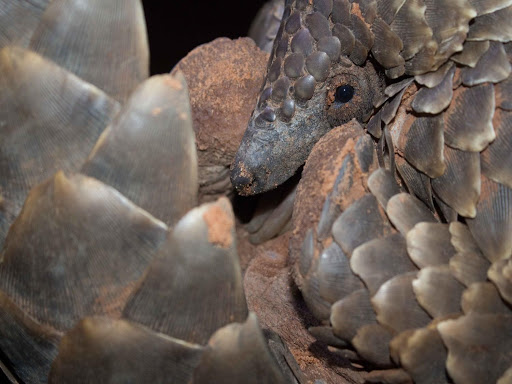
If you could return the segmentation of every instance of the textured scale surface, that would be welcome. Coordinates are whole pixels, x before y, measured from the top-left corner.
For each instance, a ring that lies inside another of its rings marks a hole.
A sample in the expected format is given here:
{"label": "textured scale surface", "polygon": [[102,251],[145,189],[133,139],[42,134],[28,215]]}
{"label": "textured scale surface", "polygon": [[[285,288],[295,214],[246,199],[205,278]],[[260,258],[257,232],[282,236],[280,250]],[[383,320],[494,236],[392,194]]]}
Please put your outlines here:
{"label": "textured scale surface", "polygon": [[82,0],[22,1],[0,0],[0,247],[0,369],[10,383],[283,383],[297,383],[301,373],[283,342],[272,331],[263,332],[254,313],[249,312],[245,298],[235,232],[235,218],[228,198],[198,206],[198,164],[188,88],[182,72],[148,78],[148,45],[142,5],[139,0],[89,1]]}

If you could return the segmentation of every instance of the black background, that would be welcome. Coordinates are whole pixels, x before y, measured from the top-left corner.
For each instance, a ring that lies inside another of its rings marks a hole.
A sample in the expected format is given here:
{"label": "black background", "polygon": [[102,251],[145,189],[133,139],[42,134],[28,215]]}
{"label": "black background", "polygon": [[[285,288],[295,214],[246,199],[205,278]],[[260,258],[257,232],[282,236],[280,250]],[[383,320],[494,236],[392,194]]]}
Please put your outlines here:
{"label": "black background", "polygon": [[209,42],[218,37],[236,38],[247,35],[250,24],[260,7],[264,4],[266,0],[230,0],[208,1],[182,0],[143,0],[144,9],[147,26],[151,57],[151,74],[169,72],[175,64],[191,50],[201,44]]}

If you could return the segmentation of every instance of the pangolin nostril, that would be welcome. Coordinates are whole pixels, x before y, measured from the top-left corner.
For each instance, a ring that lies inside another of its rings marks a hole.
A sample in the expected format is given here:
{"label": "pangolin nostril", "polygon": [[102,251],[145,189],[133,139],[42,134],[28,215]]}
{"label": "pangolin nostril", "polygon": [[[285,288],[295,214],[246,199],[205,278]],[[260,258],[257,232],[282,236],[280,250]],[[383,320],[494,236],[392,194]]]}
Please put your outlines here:
{"label": "pangolin nostril", "polygon": [[242,167],[239,166],[232,170],[231,175],[231,182],[238,192],[242,194],[245,189],[250,188],[254,181],[253,175],[249,173]]}

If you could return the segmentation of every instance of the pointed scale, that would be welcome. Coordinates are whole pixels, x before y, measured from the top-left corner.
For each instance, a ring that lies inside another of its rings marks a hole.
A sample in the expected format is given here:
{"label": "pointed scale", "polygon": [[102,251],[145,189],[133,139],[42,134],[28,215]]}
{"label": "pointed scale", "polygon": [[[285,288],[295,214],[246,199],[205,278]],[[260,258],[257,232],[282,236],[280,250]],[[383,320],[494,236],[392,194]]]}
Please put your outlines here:
{"label": "pointed scale", "polygon": [[369,291],[372,296],[377,292],[381,285],[393,277],[408,272],[417,271],[416,267],[412,262],[407,253],[406,243],[404,237],[400,234],[394,234],[383,238],[370,241],[356,248],[350,260],[350,264],[352,269],[364,282]]}
{"label": "pointed scale", "polygon": [[87,0],[52,0],[42,17],[41,22],[31,38],[30,49],[54,61],[59,65],[100,88],[117,100],[123,103],[138,84],[149,76],[149,53],[145,21],[141,0]]}
{"label": "pointed scale", "polygon": [[186,80],[179,71],[175,76],[165,75],[155,76],[145,81],[138,87],[111,124],[101,136],[82,168],[82,173],[94,177],[115,188],[136,204],[172,227],[184,214],[197,205],[198,181],[195,141]]}
{"label": "pointed scale", "polygon": [[208,347],[202,356],[199,366],[194,373],[192,383],[197,384],[217,383],[222,384],[284,384],[288,382],[284,377],[270,353],[254,313],[250,313],[246,321],[241,324],[237,323],[228,325],[215,332],[208,342]]}
{"label": "pointed scale", "polygon": [[243,290],[241,272],[236,249],[233,214],[229,201],[225,198],[221,198],[217,202],[203,205],[190,211],[178,223],[159,254],[153,261],[123,311],[123,317],[175,338],[198,344],[205,345],[210,337],[217,329],[234,321],[240,322],[245,320],[247,315],[247,307]]}
{"label": "pointed scale", "polygon": [[405,60],[400,56],[400,52],[403,48],[403,44],[398,35],[392,31],[388,24],[379,18],[376,18],[371,27],[373,33],[375,37],[374,43],[371,51],[373,56],[383,67],[387,69],[403,65]]}
{"label": "pointed scale", "polygon": [[423,87],[416,95],[412,104],[414,111],[421,113],[435,114],[439,113],[449,106],[453,95],[453,89],[452,84],[455,71],[455,67],[452,67],[440,84],[432,88]]}
{"label": "pointed scale", "polygon": [[409,194],[405,193],[401,193],[392,197],[388,202],[386,209],[388,216],[393,224],[401,233],[404,237],[417,223],[424,221],[429,222],[435,222],[437,221],[430,211],[420,200]]}
{"label": "pointed scale", "polygon": [[[351,271],[349,259],[338,245],[334,242],[323,250],[320,256],[315,273],[310,278],[318,281],[313,284],[318,286],[318,294],[322,300],[333,303],[341,299],[356,290],[363,288],[363,282]],[[308,300],[315,300],[315,298],[311,298]]]}
{"label": "pointed scale", "polygon": [[488,271],[488,276],[491,281],[495,284],[500,294],[506,302],[512,305],[512,258],[508,258],[494,262],[491,267]]}
{"label": "pointed scale", "polygon": [[389,327],[397,332],[401,332],[410,329],[423,327],[427,325],[431,320],[430,316],[420,307],[415,297],[412,286],[412,282],[416,278],[417,272],[410,272],[395,277],[383,284],[371,300],[376,313],[378,322]]}
{"label": "pointed scale", "polygon": [[473,68],[477,63],[482,55],[488,50],[490,45],[489,41],[466,41],[463,45],[463,49],[462,51],[451,56],[451,60],[457,63]]}
{"label": "pointed scale", "polygon": [[371,304],[369,291],[366,289],[360,289],[333,304],[331,308],[331,313],[330,320],[333,329],[333,333],[340,338],[347,341],[351,341],[355,336],[359,328],[364,325],[371,324],[376,324],[376,315]]}
{"label": "pointed scale", "polygon": [[492,13],[490,13],[477,17],[472,24],[468,34],[468,40],[477,41],[489,40],[506,42],[512,40],[512,26],[509,22],[512,16],[512,6],[508,6],[508,7],[500,9]]}
{"label": "pointed scale", "polygon": [[414,56],[432,39],[433,35],[432,29],[428,25],[424,16],[425,10],[425,6],[423,2],[418,0],[414,0],[410,1],[404,1],[399,9],[390,25],[392,31],[397,34],[403,43],[404,48],[401,53],[401,55],[405,60],[409,60]]}
{"label": "pointed scale", "polygon": [[430,325],[431,326],[403,333],[391,341],[390,348],[394,354],[398,355],[400,363],[414,380],[414,384],[448,384],[450,382],[445,372],[445,365],[447,353],[439,333],[434,326]]}
{"label": "pointed scale", "polygon": [[[10,299],[4,292],[0,291],[0,331],[1,335],[0,346],[3,354],[8,357],[10,367],[16,375],[23,383],[46,384],[51,364],[57,354],[57,349],[62,333],[50,326],[41,324],[25,312]],[[17,381],[12,384],[17,384]]]}
{"label": "pointed scale", "polygon": [[512,5],[512,0],[469,0],[469,1],[476,11],[478,16],[494,12],[501,9]]}
{"label": "pointed scale", "polygon": [[434,318],[439,318],[461,312],[460,302],[462,293],[465,287],[452,276],[448,265],[439,265],[422,268],[417,277],[413,282],[413,289],[417,300],[424,309]]}
{"label": "pointed scale", "polygon": [[378,1],[377,4],[378,15],[388,24],[392,22],[396,15],[398,11],[402,6],[406,0],[386,0],[382,1]]}
{"label": "pointed scale", "polygon": [[463,151],[444,146],[444,157],[446,166],[446,170],[443,175],[431,180],[431,184],[434,191],[447,205],[451,207],[460,215],[466,217],[475,217],[476,213],[476,205],[479,198],[481,189],[480,176],[480,157],[478,153]]}
{"label": "pointed scale", "polygon": [[431,266],[447,264],[452,256],[457,252],[450,242],[451,238],[448,224],[421,222],[415,225],[413,229],[408,232],[406,237],[407,241],[407,251],[410,257],[419,268],[423,268],[427,266]]}
{"label": "pointed scale", "polygon": [[355,249],[360,245],[368,241],[391,234],[392,230],[391,226],[384,213],[379,206],[376,198],[370,194],[366,194],[347,208],[334,223],[332,227],[332,233],[335,240],[341,247],[346,254],[350,257]]}
{"label": "pointed scale", "polygon": [[489,48],[481,57],[474,68],[463,68],[461,72],[462,79],[462,83],[467,86],[471,86],[488,82],[497,83],[506,79],[510,75],[512,68],[502,43],[496,42],[491,42]]}
{"label": "pointed scale", "polygon": [[[417,117],[412,115],[408,115],[400,131],[399,137],[396,144],[398,149],[403,152],[405,159],[412,165],[420,171],[432,178],[440,176],[445,172],[446,167],[444,161],[443,149],[444,145],[443,126],[443,120],[438,116],[433,116]],[[423,90],[430,90],[424,87],[418,94]],[[431,91],[436,88],[432,88]]]}
{"label": "pointed scale", "polygon": [[425,1],[426,8],[425,11],[425,19],[427,23],[432,30],[434,40],[438,46],[434,56],[435,67],[443,63],[454,53],[462,50],[462,44],[465,40],[469,29],[469,22],[478,14],[468,0],[453,0],[449,1],[435,0]]}
{"label": "pointed scale", "polygon": [[17,1],[7,0],[0,0],[0,49],[11,44],[23,47],[27,47],[31,37],[39,22],[42,15],[50,0],[21,0]]}
{"label": "pointed scale", "polygon": [[0,148],[1,159],[0,164],[0,187],[2,200],[2,209],[0,213],[0,244],[3,244],[8,228],[20,211],[26,196],[31,188],[50,177],[59,169],[65,172],[77,171],[93,147],[94,143],[119,109],[119,104],[92,85],[85,82],[51,62],[32,52],[13,47],[8,47],[0,51],[0,119],[2,120]]}
{"label": "pointed scale", "polygon": [[[495,134],[492,123],[495,106],[494,90],[492,84],[483,84],[471,87],[460,87],[454,90],[452,102],[443,115],[444,121],[445,139],[445,143],[452,147],[466,151],[478,152],[482,150],[491,142],[495,139]],[[478,108],[474,107],[478,104]]]}
{"label": "pointed scale", "polygon": [[433,200],[433,195],[430,178],[426,175],[415,168],[400,156],[395,156],[396,168],[409,193],[415,196],[428,206],[428,208],[433,212],[435,211]]}
{"label": "pointed scale", "polygon": [[496,287],[492,282],[480,282],[471,284],[463,293],[461,301],[461,306],[465,315],[471,312],[484,313],[507,314],[512,314],[512,309],[508,307],[501,297]]}
{"label": "pointed scale", "polygon": [[390,329],[380,324],[369,324],[359,328],[355,337],[353,338],[352,343],[359,355],[366,361],[379,367],[389,367],[392,365],[389,351],[389,344],[395,333]]}
{"label": "pointed scale", "polygon": [[164,241],[167,234],[167,227],[131,202],[114,189],[94,179],[77,174],[68,177],[59,171],[54,177],[34,188],[30,193],[20,215],[12,226],[5,243],[3,261],[0,265],[0,288],[30,316],[59,330],[69,329],[82,317],[92,314],[118,316],[134,286]]}
{"label": "pointed scale", "polygon": [[[495,181],[503,184],[512,189],[512,112],[503,110],[499,108],[495,112],[493,119],[493,124],[496,134],[496,139],[480,154],[481,165],[483,174]],[[512,98],[512,92],[505,95],[509,98]]]}
{"label": "pointed scale", "polygon": [[466,222],[473,237],[486,258],[492,262],[501,259],[510,257],[512,250],[512,236],[509,235],[512,231],[512,190],[487,178],[482,175],[482,180],[481,195],[476,208],[478,213],[474,219],[467,219]]}
{"label": "pointed scale", "polygon": [[152,331],[146,327],[120,319],[116,320],[104,317],[89,317],[83,319],[63,337],[59,347],[59,354],[53,363],[48,382],[53,383],[90,383],[95,382],[109,384],[124,382],[137,383],[162,383],[166,382],[185,383],[189,382],[204,350],[201,346],[174,339]]}
{"label": "pointed scale", "polygon": [[390,171],[383,168],[379,168],[371,174],[368,180],[368,187],[370,190],[376,197],[381,207],[385,209],[390,198],[399,193],[400,193],[400,188],[397,183],[393,175]]}
{"label": "pointed scale", "polygon": [[446,366],[449,374],[456,384],[472,384],[493,383],[497,381],[512,364],[512,355],[510,351],[510,336],[512,332],[512,315],[470,313],[455,320],[448,320],[440,323],[437,327],[448,350],[448,356]]}

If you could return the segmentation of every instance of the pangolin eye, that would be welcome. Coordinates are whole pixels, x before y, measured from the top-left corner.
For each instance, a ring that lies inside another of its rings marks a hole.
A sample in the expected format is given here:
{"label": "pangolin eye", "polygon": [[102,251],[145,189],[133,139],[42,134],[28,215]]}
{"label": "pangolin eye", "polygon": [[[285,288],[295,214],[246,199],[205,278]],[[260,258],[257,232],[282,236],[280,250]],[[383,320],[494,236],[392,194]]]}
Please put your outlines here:
{"label": "pangolin eye", "polygon": [[354,88],[350,85],[341,85],[336,89],[335,98],[336,101],[342,103],[346,103],[350,101],[353,97],[355,92]]}
{"label": "pangolin eye", "polygon": [[355,118],[360,122],[364,122],[366,117],[373,111],[373,100],[377,98],[381,94],[384,84],[379,75],[370,62],[363,67],[355,65],[348,66],[344,65],[334,65],[331,69],[332,75],[326,80],[325,107],[325,115],[331,127],[335,127],[346,123]]}

